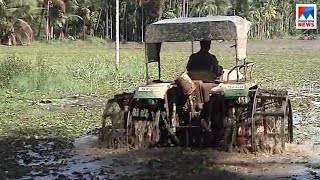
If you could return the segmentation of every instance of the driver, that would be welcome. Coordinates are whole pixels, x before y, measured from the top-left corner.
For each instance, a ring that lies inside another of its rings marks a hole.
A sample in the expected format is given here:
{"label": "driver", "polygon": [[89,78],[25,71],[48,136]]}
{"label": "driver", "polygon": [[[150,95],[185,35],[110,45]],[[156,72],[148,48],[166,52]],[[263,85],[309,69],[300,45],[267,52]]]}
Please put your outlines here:
{"label": "driver", "polygon": [[211,45],[211,41],[200,41],[200,48],[199,52],[196,53],[191,55],[188,62],[187,67],[186,66],[187,71],[198,70],[205,70],[213,72],[217,77],[221,75],[222,67],[218,65],[217,57],[209,52]]}

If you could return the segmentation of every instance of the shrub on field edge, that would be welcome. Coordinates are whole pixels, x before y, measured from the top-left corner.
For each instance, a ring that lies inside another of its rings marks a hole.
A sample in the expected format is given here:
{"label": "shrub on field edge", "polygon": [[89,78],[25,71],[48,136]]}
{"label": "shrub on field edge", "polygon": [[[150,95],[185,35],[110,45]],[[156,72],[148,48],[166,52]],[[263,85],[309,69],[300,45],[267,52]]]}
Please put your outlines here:
{"label": "shrub on field edge", "polygon": [[25,61],[24,60],[19,58],[14,55],[10,55],[12,56],[9,56],[2,61],[0,63],[0,87],[2,88],[7,87],[10,83],[10,81],[16,77],[26,73],[30,71],[31,70],[31,66]]}
{"label": "shrub on field edge", "polygon": [[[35,56],[26,56],[23,54],[20,55],[16,54],[17,57],[13,56],[5,57],[0,58],[0,62],[2,62],[0,69],[2,68],[1,83],[3,84],[0,88],[7,89],[16,89],[21,92],[25,92],[37,90],[52,94],[70,93],[75,94],[82,93],[80,94],[115,93],[125,91],[130,91],[140,84],[142,84],[145,78],[145,71],[143,63],[136,63],[139,61],[134,58],[129,58],[121,64],[121,67],[119,72],[114,69],[114,62],[110,60],[108,56],[98,57],[92,57],[85,60],[76,58],[63,59],[65,58],[63,57],[57,59],[47,55],[35,54]],[[132,64],[136,64],[133,68]],[[4,82],[2,79],[7,79]]]}
{"label": "shrub on field edge", "polygon": [[66,78],[67,77],[65,77],[55,70],[49,67],[44,58],[40,56],[37,56],[35,60],[36,60],[34,64],[33,63],[30,69],[30,70],[25,72],[25,73],[17,75],[18,76],[13,77],[9,84],[10,84],[10,88],[18,89],[22,91],[39,90],[45,90],[49,92],[52,92],[60,88],[62,84],[66,84],[68,82]]}

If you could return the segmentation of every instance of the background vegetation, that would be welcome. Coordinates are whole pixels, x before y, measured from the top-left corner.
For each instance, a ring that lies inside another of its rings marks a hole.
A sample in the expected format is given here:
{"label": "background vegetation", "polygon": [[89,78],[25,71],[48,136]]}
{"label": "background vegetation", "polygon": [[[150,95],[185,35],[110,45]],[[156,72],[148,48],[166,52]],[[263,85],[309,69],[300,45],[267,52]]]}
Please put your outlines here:
{"label": "background vegetation", "polygon": [[[120,11],[121,39],[124,41],[143,41],[144,28],[148,24],[160,19],[186,16],[187,17],[193,17],[211,15],[238,15],[246,18],[253,23],[252,29],[250,33],[250,38],[270,38],[287,36],[296,34],[295,25],[295,3],[320,3],[320,0],[225,0],[120,0]],[[95,36],[107,39],[114,39],[115,35],[115,0],[0,0],[0,31],[4,32],[9,29],[16,18],[20,18],[30,23],[35,32],[36,37],[41,38],[47,37],[48,39],[81,38],[85,38],[88,36]]]}

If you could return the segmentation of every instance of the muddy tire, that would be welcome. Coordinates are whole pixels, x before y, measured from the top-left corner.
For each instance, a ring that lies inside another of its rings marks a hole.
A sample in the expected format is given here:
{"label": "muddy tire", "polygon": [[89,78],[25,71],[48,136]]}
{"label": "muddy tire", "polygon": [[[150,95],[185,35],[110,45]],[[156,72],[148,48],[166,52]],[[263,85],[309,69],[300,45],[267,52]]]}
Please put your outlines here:
{"label": "muddy tire", "polygon": [[121,148],[126,145],[125,134],[125,117],[125,111],[118,102],[117,103],[114,99],[110,99],[106,104],[102,117],[102,126],[101,130],[99,134],[99,140],[109,148],[118,149],[116,148]]}
{"label": "muddy tire", "polygon": [[286,143],[292,143],[293,139],[293,120],[291,102],[285,93],[280,94],[280,93],[272,97],[273,94],[267,91],[264,91],[265,94],[269,93],[268,95],[258,96],[261,97],[260,102],[260,111],[258,116],[259,118],[254,121],[259,123],[255,125],[255,136],[253,148],[257,147],[258,151],[269,152],[267,153],[277,154],[282,153],[285,149]]}
{"label": "muddy tire", "polygon": [[285,122],[287,122],[287,125],[285,131],[286,132],[285,136],[286,140],[285,138],[286,143],[293,143],[293,114],[292,110],[291,101],[289,100],[288,99],[286,111]]}
{"label": "muddy tire", "polygon": [[225,151],[230,152],[232,152],[234,148],[236,136],[236,121],[233,119],[229,117],[225,117],[223,121],[224,125],[223,131],[224,133],[222,141],[220,143],[221,148]]}
{"label": "muddy tire", "polygon": [[153,113],[152,121],[141,119],[135,119],[133,120],[132,112],[130,111],[128,115],[128,118],[127,123],[128,121],[127,132],[128,144],[129,144],[131,148],[137,149],[142,148],[146,148],[154,145],[158,143],[160,139],[160,129],[159,124],[161,116],[161,112],[162,111],[158,110],[157,111]]}

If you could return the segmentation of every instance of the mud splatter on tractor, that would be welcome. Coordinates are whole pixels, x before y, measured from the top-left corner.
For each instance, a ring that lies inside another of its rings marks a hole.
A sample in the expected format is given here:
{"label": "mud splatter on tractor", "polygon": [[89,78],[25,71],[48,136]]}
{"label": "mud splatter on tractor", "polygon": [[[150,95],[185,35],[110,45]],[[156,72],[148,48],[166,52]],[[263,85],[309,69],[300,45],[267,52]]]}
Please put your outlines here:
{"label": "mud splatter on tractor", "polygon": [[[100,138],[111,148],[127,147],[132,148],[141,148],[159,145],[199,146],[223,148],[228,151],[238,150],[245,151],[266,151],[277,153],[284,150],[286,142],[292,142],[293,138],[292,125],[292,112],[290,100],[286,91],[260,89],[258,85],[252,82],[252,72],[255,62],[248,62],[246,57],[247,35],[250,28],[250,22],[238,16],[209,16],[196,18],[179,18],[162,20],[149,25],[146,31],[146,64],[147,84],[137,88],[135,92],[116,95],[107,102],[103,117],[103,125]],[[223,75],[216,75],[210,72],[202,71],[193,71],[185,72],[175,80],[171,82],[165,82],[161,80],[160,65],[160,50],[162,42],[201,41],[204,40],[223,40],[235,42],[236,60],[236,65],[230,69],[223,69]],[[148,63],[158,63],[159,76],[157,80],[150,81],[148,74]],[[107,126],[106,124],[108,117],[111,121],[111,125]]]}

